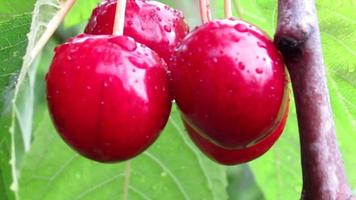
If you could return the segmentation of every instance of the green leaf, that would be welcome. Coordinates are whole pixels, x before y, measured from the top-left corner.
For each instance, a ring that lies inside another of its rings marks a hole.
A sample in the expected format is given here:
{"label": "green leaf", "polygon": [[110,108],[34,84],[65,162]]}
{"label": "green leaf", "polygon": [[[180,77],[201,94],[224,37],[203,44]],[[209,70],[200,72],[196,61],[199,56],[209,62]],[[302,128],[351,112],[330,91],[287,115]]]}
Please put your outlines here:
{"label": "green leaf", "polygon": [[177,110],[174,109],[166,128],[157,141],[145,152],[131,161],[117,164],[102,164],[87,160],[70,149],[60,138],[52,126],[49,117],[46,115],[38,127],[35,140],[30,152],[25,157],[21,171],[20,190],[20,196],[24,199],[60,200],[65,199],[128,199],[132,200],[139,199],[165,200],[170,199],[209,199],[220,200],[227,199],[225,190],[226,184],[226,177],[225,168],[217,165],[201,155],[201,154],[191,142],[184,130]]}
{"label": "green leaf", "polygon": [[318,1],[318,11],[321,33],[325,62],[327,66],[328,86],[330,91],[331,101],[333,107],[335,123],[336,123],[337,136],[345,164],[346,173],[353,190],[356,191],[356,156],[355,158],[356,150],[355,146],[356,136],[356,63],[356,23],[355,2],[347,1],[338,1],[332,2],[324,0]]}
{"label": "green leaf", "polygon": [[26,45],[27,45],[26,34],[28,32],[30,24],[31,16],[27,14],[23,15],[13,16],[9,21],[0,22],[0,99],[1,97],[0,104],[0,199],[14,199],[14,193],[10,190],[10,186],[12,183],[12,176],[16,175],[16,172],[11,170],[10,162],[12,155],[12,146],[14,142],[13,139],[9,133],[11,122],[12,112],[11,108],[13,93],[16,82],[17,75],[20,69],[22,61],[22,57],[25,53]]}
{"label": "green leaf", "polygon": [[[8,198],[17,197],[18,187],[18,170],[25,152],[29,150],[31,139],[34,96],[34,87],[36,71],[36,62],[33,63],[33,59],[31,55],[32,50],[46,28],[48,22],[58,8],[57,1],[55,0],[52,1],[38,0],[33,11],[32,20],[30,25],[30,15],[25,15],[22,17],[15,17],[12,21],[2,24],[1,31],[1,41],[5,47],[1,49],[1,58],[2,68],[0,85],[1,96],[4,100],[4,104],[0,105],[2,116],[0,122],[0,126],[3,130],[0,137],[1,154],[5,154],[1,158],[1,175],[4,179],[5,191],[9,191],[8,188],[10,184],[14,193],[7,192],[12,196]],[[28,9],[25,5],[29,6],[27,2],[23,4],[21,8]],[[15,1],[13,6],[19,4],[19,1]],[[11,168],[9,166],[10,162]]]}
{"label": "green leaf", "polygon": [[101,0],[77,0],[73,7],[65,18],[64,22],[64,26],[67,26],[65,27],[76,25],[84,21],[88,20],[92,12],[92,11],[95,7],[100,1]]}
{"label": "green leaf", "polygon": [[240,165],[229,167],[227,172],[228,176],[228,181],[229,183],[227,189],[229,196],[229,200],[259,200],[264,199],[263,195],[259,187],[256,185],[255,180],[248,164],[243,164],[241,165]]}
{"label": "green leaf", "polygon": [[4,21],[12,19],[15,15],[19,15],[28,14],[32,11],[35,0],[25,0],[27,1],[19,0],[10,0],[12,1],[4,0],[0,0],[0,21]]}

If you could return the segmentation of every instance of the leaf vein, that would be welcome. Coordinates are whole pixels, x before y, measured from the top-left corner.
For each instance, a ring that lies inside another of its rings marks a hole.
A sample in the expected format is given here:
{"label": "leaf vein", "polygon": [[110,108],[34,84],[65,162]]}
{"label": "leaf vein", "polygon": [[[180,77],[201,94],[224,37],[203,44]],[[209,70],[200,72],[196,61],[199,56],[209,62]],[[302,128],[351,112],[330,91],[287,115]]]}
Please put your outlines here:
{"label": "leaf vein", "polygon": [[168,173],[168,174],[173,180],[177,186],[179,190],[184,197],[186,199],[190,199],[186,192],[185,191],[182,185],[175,175],[171,172],[167,166],[156,157],[152,154],[148,153],[150,152],[145,151],[143,154],[147,156],[157,163],[162,169]]}

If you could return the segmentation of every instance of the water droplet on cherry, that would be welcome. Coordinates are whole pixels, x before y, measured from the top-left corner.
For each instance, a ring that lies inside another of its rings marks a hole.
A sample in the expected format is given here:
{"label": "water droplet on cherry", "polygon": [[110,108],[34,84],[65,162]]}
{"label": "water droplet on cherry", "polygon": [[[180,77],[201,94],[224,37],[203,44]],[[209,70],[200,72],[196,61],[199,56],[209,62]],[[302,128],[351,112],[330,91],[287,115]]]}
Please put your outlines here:
{"label": "water droplet on cherry", "polygon": [[261,74],[263,73],[263,70],[260,68],[256,68],[255,72],[256,70],[256,73]]}
{"label": "water droplet on cherry", "polygon": [[234,27],[237,31],[242,32],[246,32],[247,31],[247,27],[243,24],[239,24],[241,23],[238,24],[234,26],[236,27]]}
{"label": "water droplet on cherry", "polygon": [[163,26],[163,27],[166,32],[171,32],[172,30],[170,26],[166,25]]}

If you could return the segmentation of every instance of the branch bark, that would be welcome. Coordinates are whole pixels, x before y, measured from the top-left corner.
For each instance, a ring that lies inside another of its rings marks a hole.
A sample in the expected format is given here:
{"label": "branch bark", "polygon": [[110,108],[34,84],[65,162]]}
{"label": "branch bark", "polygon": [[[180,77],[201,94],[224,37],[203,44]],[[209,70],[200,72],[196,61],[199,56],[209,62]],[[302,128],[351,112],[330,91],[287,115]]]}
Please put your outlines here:
{"label": "branch bark", "polygon": [[334,123],[329,96],[326,84],[325,71],[320,38],[317,15],[314,0],[279,0],[278,7],[278,22],[277,31],[275,37],[275,43],[283,55],[290,75],[294,93],[296,105],[300,138],[302,162],[303,182],[303,190],[301,195],[301,199],[308,200],[323,199],[321,200],[353,199],[352,194],[345,175],[343,164],[336,139]]}

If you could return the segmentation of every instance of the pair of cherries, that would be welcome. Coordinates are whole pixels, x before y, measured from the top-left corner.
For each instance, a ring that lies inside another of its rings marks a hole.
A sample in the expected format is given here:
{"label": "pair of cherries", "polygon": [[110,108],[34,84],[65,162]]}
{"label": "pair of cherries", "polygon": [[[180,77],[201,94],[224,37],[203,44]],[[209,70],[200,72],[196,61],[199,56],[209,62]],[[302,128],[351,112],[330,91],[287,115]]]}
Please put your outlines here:
{"label": "pair of cherries", "polygon": [[157,138],[167,122],[171,108],[171,99],[175,99],[181,113],[183,122],[192,140],[210,158],[222,164],[230,165],[249,161],[263,154],[272,146],[282,133],[288,113],[288,96],[286,78],[282,59],[272,42],[266,35],[255,27],[245,22],[233,19],[215,20],[204,24],[188,34],[188,27],[185,22],[182,13],[156,1],[136,0],[128,0],[125,16],[124,36],[112,36],[116,5],[116,0],[106,0],[95,9],[83,34],[71,39],[66,43],[56,48],[54,57],[46,78],[47,84],[47,96],[49,108],[54,124],[64,141],[85,157],[101,162],[113,162],[127,160],[139,154],[149,147]]}

